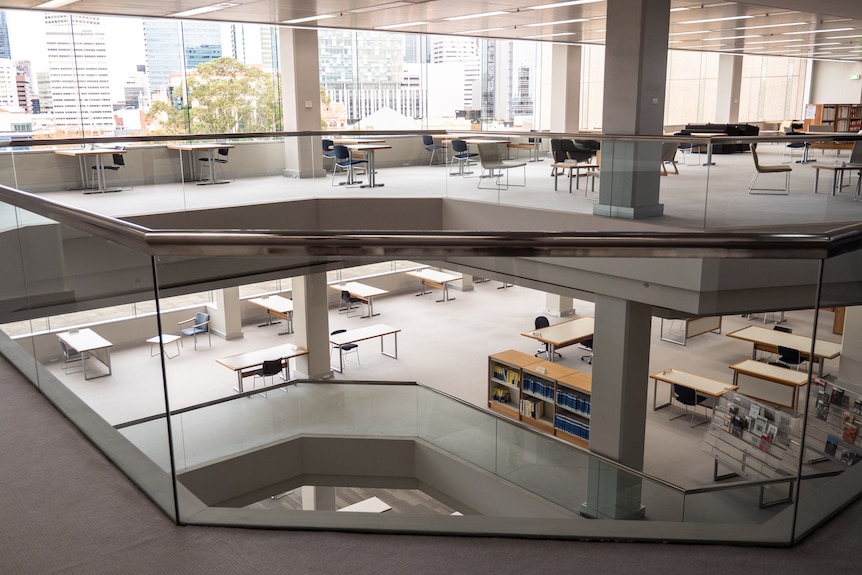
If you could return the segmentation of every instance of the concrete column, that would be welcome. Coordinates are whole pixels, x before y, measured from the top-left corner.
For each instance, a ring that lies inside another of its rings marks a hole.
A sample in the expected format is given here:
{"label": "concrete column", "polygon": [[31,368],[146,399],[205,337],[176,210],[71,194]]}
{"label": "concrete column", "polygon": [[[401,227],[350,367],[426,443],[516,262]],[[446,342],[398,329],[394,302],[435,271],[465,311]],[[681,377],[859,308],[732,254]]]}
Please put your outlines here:
{"label": "concrete column", "polygon": [[297,346],[310,350],[308,355],[297,358],[297,370],[308,377],[325,379],[331,377],[330,358],[328,303],[328,291],[325,273],[317,273],[293,278],[292,283],[294,307],[294,341]]}
{"label": "concrete column", "polygon": [[579,115],[580,110],[582,51],[580,46],[552,45],[550,52],[550,76],[548,80],[550,89],[546,91],[550,96],[550,100],[544,105],[544,109],[550,110],[550,120],[548,128],[553,132],[577,132],[580,126]]}
{"label": "concrete column", "polygon": [[737,123],[739,115],[739,102],[742,72],[742,57],[722,53],[719,57],[718,80],[718,89],[716,103],[715,122],[720,124],[727,123]]}
{"label": "concrete column", "polygon": [[[596,295],[595,304],[596,323],[593,341],[594,358],[593,362],[590,431],[590,450],[596,453],[637,470],[643,470],[643,461],[647,398],[651,325],[651,309],[649,305],[627,301],[608,296]],[[619,471],[611,466],[592,460],[589,471],[587,500],[582,507],[582,514],[590,517],[620,519],[637,518],[643,515],[640,479]]]}
{"label": "concrete column", "polygon": [[301,490],[302,508],[304,510],[336,511],[336,499],[334,487],[309,486],[302,486]]}
{"label": "concrete column", "polygon": [[214,296],[216,309],[211,310],[212,327],[215,332],[222,334],[226,340],[238,339],[243,337],[242,321],[238,287],[232,287],[215,290]]}
{"label": "concrete column", "polygon": [[[603,111],[603,133],[613,135],[662,135],[666,74],[670,0],[608,0]],[[594,207],[594,214],[599,215],[633,219],[657,216],[664,212],[659,199],[661,142],[640,143],[604,141],[601,152],[601,170],[599,202]]]}
{"label": "concrete column", "polygon": [[551,293],[545,293],[545,314],[557,317],[564,317],[576,314],[573,304],[573,298]]}
{"label": "concrete column", "polygon": [[[282,102],[284,131],[320,130],[321,126],[317,32],[313,30],[304,30],[280,28],[278,33],[281,50],[280,71],[282,80],[283,98]],[[321,157],[321,147],[319,138],[288,138],[285,142],[285,166],[284,175],[290,177],[309,177],[325,175]]]}

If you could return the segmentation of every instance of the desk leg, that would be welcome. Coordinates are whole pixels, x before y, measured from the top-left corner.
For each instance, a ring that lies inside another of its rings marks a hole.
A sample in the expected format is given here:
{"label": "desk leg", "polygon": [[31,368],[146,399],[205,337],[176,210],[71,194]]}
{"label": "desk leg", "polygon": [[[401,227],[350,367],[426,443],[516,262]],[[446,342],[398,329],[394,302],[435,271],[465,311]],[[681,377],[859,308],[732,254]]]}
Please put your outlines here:
{"label": "desk leg", "polygon": [[424,280],[420,280],[420,293],[414,295],[418,296],[417,297],[426,295],[425,288],[424,290],[425,286]]}
{"label": "desk leg", "polygon": [[820,170],[816,168],[815,169],[814,192],[816,195],[818,192],[818,188],[819,176]]}
{"label": "desk leg", "polygon": [[394,337],[394,354],[390,354],[385,352],[384,347],[384,337],[382,334],[380,337],[381,354],[392,358],[397,359],[398,355],[397,332],[392,334]]}
{"label": "desk leg", "polygon": [[237,382],[237,386],[233,388],[233,389],[239,393],[243,393],[243,373],[241,369],[236,371],[238,380]]}
{"label": "desk leg", "polygon": [[653,403],[653,411],[658,411],[656,410],[662,409],[671,405],[672,399],[672,386],[669,385],[669,396],[668,401],[660,405],[657,405],[657,386],[658,380],[653,379],[653,396],[654,394]]}
{"label": "desk leg", "polygon": [[379,313],[374,313],[373,306],[373,296],[369,296],[367,299],[368,303],[368,314],[361,317],[366,318],[373,317],[379,315]]}
{"label": "desk leg", "polygon": [[833,173],[833,177],[831,195],[834,197],[836,194],[836,189],[838,188],[839,184],[838,170],[834,170]]}
{"label": "desk leg", "polygon": [[443,283],[443,289],[442,287],[443,295],[443,299],[436,300],[436,302],[444,302],[456,299],[454,297],[450,298],[448,294],[448,283]]}
{"label": "desk leg", "polygon": [[703,166],[712,166],[716,164],[712,161],[712,143],[708,143],[707,146],[707,159]]}

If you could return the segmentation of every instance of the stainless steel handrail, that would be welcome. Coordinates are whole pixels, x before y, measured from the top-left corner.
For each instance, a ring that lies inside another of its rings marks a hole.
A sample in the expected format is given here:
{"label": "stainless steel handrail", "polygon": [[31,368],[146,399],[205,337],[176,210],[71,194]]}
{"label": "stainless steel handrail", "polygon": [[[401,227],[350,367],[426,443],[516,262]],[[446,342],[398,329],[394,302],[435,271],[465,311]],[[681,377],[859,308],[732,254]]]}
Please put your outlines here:
{"label": "stainless steel handrail", "polygon": [[606,232],[602,233],[554,232],[464,232],[460,231],[408,232],[401,231],[251,230],[157,230],[61,203],[35,194],[0,186],[0,200],[71,227],[109,240],[149,255],[209,255],[213,256],[258,255],[358,257],[394,258],[471,256],[538,257],[654,257],[823,259],[862,248],[862,223],[826,231],[806,233],[706,232]]}

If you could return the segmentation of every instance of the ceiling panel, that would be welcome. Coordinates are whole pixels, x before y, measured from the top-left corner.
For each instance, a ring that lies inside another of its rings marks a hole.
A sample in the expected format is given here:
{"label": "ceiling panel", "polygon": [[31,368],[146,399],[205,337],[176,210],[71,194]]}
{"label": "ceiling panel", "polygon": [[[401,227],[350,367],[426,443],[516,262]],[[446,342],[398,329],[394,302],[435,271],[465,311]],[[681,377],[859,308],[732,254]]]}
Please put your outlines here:
{"label": "ceiling panel", "polygon": [[[376,30],[552,41],[562,43],[603,41],[607,2],[589,0],[541,9],[531,9],[550,2],[539,0],[373,0],[224,0],[225,8],[192,18],[210,20],[277,24],[296,19],[327,15],[335,17],[304,22],[301,26]],[[718,1],[671,0],[669,48],[718,52],[780,55],[862,61],[862,0],[767,0],[770,5]],[[143,3],[138,0],[87,0],[68,5],[60,10],[149,17],[168,17],[180,11],[215,4],[212,0],[153,0]],[[0,0],[0,8],[36,9],[36,0]],[[461,18],[478,14],[482,17]]]}

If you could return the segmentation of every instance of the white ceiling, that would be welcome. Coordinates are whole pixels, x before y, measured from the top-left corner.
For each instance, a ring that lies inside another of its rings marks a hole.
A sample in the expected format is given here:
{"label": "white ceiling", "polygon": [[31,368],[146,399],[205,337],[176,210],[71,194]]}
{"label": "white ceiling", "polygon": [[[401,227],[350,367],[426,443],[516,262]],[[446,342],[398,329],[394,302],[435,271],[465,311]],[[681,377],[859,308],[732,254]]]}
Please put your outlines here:
{"label": "white ceiling", "polygon": [[[249,23],[278,24],[297,19],[326,15],[333,17],[303,22],[301,26],[374,30],[548,41],[571,43],[604,44],[607,1],[555,2],[551,0],[404,0],[149,0],[84,0],[57,9],[63,11],[148,17],[168,17],[182,11],[218,4],[228,6],[223,9],[185,18]],[[671,0],[670,48],[717,52],[783,55],[794,57],[833,59],[862,62],[862,0],[763,0],[770,5],[719,1]],[[0,9],[35,9],[44,0],[0,0]],[[450,19],[490,12],[502,13],[463,19]],[[534,9],[553,2],[557,7]],[[738,19],[713,20],[732,17],[745,17]],[[395,28],[380,28],[411,23]]]}

